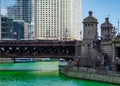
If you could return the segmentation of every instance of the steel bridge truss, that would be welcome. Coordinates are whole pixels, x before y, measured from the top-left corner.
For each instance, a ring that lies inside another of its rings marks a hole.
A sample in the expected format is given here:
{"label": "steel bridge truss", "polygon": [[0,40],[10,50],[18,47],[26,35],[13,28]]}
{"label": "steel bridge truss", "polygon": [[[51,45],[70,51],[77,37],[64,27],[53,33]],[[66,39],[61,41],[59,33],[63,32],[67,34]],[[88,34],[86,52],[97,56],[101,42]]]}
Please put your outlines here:
{"label": "steel bridge truss", "polygon": [[14,58],[12,57],[18,58],[16,57],[25,58],[35,58],[33,57],[38,58],[73,58],[75,55],[75,43],[73,42],[55,42],[51,41],[47,42],[42,41],[44,42],[39,41],[37,42],[31,41],[33,42],[29,41],[22,41],[18,42],[14,41],[5,41],[3,42],[4,41],[0,42],[0,56],[3,58],[9,58],[7,57]]}

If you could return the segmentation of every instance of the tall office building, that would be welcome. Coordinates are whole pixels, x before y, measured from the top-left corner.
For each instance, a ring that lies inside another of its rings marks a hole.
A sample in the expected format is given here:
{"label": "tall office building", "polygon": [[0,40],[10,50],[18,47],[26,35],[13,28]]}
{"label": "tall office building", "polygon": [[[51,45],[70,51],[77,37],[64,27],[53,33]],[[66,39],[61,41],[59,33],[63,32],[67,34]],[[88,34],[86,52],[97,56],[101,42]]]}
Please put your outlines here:
{"label": "tall office building", "polygon": [[81,0],[35,0],[34,5],[35,12],[34,16],[35,26],[35,38],[38,39],[51,39],[55,40],[53,39],[66,40],[72,40],[76,39],[79,40],[80,38],[81,21]]}
{"label": "tall office building", "polygon": [[13,19],[11,19],[7,17],[1,16],[1,39],[12,39],[13,37]]}
{"label": "tall office building", "polygon": [[1,0],[0,1],[0,41],[1,39]]}
{"label": "tall office building", "polygon": [[14,20],[13,23],[13,39],[19,39],[17,40],[24,39],[24,34],[25,26],[25,22],[22,20]]}
{"label": "tall office building", "polygon": [[1,39],[1,14],[0,16],[0,41]]}
{"label": "tall office building", "polygon": [[13,5],[9,6],[9,4],[7,8],[7,13],[8,17],[13,19],[16,20],[23,20],[28,23],[31,23],[32,17],[31,16],[32,12],[31,8],[32,10],[31,5],[31,0],[13,0],[9,1],[6,1],[6,4],[10,3]]}

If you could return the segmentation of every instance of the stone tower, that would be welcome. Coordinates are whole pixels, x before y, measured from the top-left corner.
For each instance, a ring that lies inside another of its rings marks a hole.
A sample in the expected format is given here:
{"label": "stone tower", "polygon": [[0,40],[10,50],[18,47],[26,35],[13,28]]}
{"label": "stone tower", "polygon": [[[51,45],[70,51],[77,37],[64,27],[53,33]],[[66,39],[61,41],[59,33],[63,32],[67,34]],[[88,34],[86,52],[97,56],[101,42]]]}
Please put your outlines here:
{"label": "stone tower", "polygon": [[109,22],[109,18],[105,18],[105,22],[102,24],[101,25],[101,35],[104,41],[108,41],[112,39],[112,37],[113,25]]}
{"label": "stone tower", "polygon": [[84,30],[83,35],[83,42],[85,43],[83,43],[85,47],[91,47],[93,43],[93,39],[94,41],[98,35],[97,30],[97,23],[98,25],[97,19],[92,16],[92,11],[87,12],[89,13],[89,16],[84,19],[83,22],[83,32]]}

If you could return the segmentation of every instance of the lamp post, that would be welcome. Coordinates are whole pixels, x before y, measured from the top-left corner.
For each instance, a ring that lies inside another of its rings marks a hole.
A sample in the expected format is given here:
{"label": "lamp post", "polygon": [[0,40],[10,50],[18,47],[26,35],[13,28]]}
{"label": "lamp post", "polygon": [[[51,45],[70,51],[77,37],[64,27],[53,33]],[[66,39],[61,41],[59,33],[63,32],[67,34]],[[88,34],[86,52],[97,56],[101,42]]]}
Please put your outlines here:
{"label": "lamp post", "polygon": [[108,33],[107,40],[111,39],[110,38],[110,37],[109,30],[110,32],[109,28],[110,30],[109,26],[110,22],[109,24],[109,19],[110,15],[109,14],[107,19],[108,29]]}
{"label": "lamp post", "polygon": [[118,25],[118,29],[117,27],[118,33],[119,36],[119,18],[117,18],[118,22],[117,21]]}
{"label": "lamp post", "polygon": [[78,70],[80,66],[80,56],[78,56]]}

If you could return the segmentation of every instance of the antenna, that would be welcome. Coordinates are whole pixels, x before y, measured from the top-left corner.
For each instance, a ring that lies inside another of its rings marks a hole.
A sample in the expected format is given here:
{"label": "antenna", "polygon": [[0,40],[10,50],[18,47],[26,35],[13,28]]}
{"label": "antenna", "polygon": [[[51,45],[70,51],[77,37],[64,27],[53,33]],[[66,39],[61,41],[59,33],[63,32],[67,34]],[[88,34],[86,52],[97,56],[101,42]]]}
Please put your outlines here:
{"label": "antenna", "polygon": [[108,19],[110,16],[111,15],[108,15]]}

